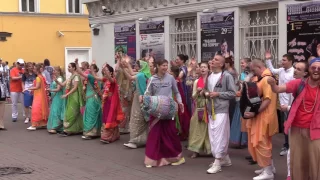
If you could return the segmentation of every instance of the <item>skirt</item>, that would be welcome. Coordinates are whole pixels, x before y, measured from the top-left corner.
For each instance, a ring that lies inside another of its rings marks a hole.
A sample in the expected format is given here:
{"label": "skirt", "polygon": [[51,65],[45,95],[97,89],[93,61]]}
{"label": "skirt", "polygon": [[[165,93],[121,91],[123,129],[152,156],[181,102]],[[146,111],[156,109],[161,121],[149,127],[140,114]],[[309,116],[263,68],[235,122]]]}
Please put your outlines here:
{"label": "skirt", "polygon": [[230,134],[230,143],[235,145],[244,146],[242,145],[247,145],[248,140],[247,133],[245,132],[241,132],[241,128],[242,124],[241,120],[240,105],[239,101],[237,101],[235,107],[233,118],[231,125]]}
{"label": "skirt", "polygon": [[24,107],[31,107],[32,105],[33,99],[33,95],[29,92],[31,91],[25,91],[24,94]]}
{"label": "skirt", "polygon": [[150,125],[150,129],[146,145],[145,156],[145,164],[153,166],[161,166],[168,165],[172,163],[177,162],[182,158],[182,147],[180,142],[180,138],[178,135],[178,131],[174,120],[158,120],[151,116]]}

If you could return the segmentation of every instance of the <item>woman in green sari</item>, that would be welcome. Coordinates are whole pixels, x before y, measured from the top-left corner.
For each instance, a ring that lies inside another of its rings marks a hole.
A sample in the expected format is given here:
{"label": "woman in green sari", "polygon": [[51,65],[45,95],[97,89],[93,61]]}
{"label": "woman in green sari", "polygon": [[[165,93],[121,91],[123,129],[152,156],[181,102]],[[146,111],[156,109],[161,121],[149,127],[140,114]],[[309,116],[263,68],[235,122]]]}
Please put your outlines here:
{"label": "woman in green sari", "polygon": [[76,61],[77,68],[77,72],[83,77],[87,79],[86,92],[86,104],[83,119],[83,124],[84,126],[82,139],[89,140],[100,136],[101,127],[102,123],[101,120],[102,116],[101,97],[101,84],[100,82],[95,80],[95,76],[96,78],[99,70],[96,64],[91,64],[90,69],[90,74],[85,73],[81,71],[78,65],[78,62]]}
{"label": "woman in green sari", "polygon": [[190,123],[188,149],[189,150],[193,152],[191,158],[195,158],[199,156],[200,153],[209,154],[211,154],[211,148],[208,131],[208,120],[205,107],[206,101],[205,97],[200,95],[200,92],[204,89],[206,80],[207,80],[208,75],[209,71],[209,66],[206,62],[202,62],[200,66],[201,75],[199,79],[198,79],[194,82],[193,89],[192,98],[194,99],[195,103],[195,109],[192,117]]}
{"label": "woman in green sari", "polygon": [[84,100],[83,98],[84,94],[82,88],[83,87],[80,76],[77,74],[76,69],[76,64],[71,62],[68,66],[68,71],[72,74],[70,78],[64,82],[62,83],[61,83],[55,79],[55,82],[61,86],[66,86],[66,91],[62,98],[66,98],[66,102],[65,115],[63,123],[64,131],[60,134],[63,136],[67,136],[75,134],[79,134],[83,132],[83,117],[80,111],[80,110],[84,105]]}
{"label": "woman in green sari", "polygon": [[[58,132],[62,132],[63,130],[63,122],[65,110],[65,99],[60,98],[63,94],[64,89],[59,85],[55,82],[51,82],[50,89],[52,101],[51,105],[49,119],[48,117],[47,129],[50,134],[55,134]],[[55,67],[53,72],[56,77],[57,77],[57,81],[61,83],[63,82],[62,71],[60,67]]]}

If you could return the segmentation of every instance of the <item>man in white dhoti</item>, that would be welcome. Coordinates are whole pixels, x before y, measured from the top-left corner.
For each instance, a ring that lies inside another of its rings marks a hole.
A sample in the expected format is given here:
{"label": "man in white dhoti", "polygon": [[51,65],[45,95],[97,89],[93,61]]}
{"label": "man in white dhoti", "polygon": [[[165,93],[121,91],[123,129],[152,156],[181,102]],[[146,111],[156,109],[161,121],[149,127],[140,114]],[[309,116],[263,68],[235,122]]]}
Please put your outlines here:
{"label": "man in white dhoti", "polygon": [[216,55],[213,59],[211,65],[212,73],[208,76],[206,84],[206,89],[201,93],[204,93],[208,100],[207,107],[207,111],[209,116],[208,129],[212,153],[216,160],[209,166],[211,166],[206,172],[212,174],[222,171],[221,167],[226,166],[231,166],[232,164],[228,154],[228,149],[230,133],[229,112],[229,100],[235,98],[236,95],[235,84],[233,76],[226,71],[224,71],[225,58],[220,55]]}

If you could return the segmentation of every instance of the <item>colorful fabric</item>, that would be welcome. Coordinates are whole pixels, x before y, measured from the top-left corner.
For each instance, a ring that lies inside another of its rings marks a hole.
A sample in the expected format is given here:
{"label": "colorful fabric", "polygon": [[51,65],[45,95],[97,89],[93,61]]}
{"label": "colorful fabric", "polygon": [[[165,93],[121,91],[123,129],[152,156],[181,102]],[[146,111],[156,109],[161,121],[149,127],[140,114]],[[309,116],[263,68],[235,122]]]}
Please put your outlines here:
{"label": "colorful fabric", "polygon": [[186,108],[185,111],[188,111],[190,115],[190,112],[192,112],[192,99],[188,97],[191,97],[192,93],[192,86],[188,86],[186,82],[187,75],[188,71],[187,73],[187,68],[186,66],[182,66],[181,68],[180,66],[180,72],[182,71],[184,75],[183,74],[183,79],[181,79],[182,86],[182,90],[183,90],[186,101],[187,110]]}
{"label": "colorful fabric", "polygon": [[64,122],[63,121],[64,128],[64,132],[68,133],[69,134],[77,134],[83,132],[83,117],[80,111],[80,108],[84,106],[82,83],[78,74],[74,74],[68,79],[67,83],[66,92],[70,90],[71,90],[74,85],[75,80],[76,81],[78,82],[78,86],[76,91],[69,95],[67,98]]}
{"label": "colorful fabric", "polygon": [[124,119],[124,114],[121,107],[120,103],[118,86],[116,82],[116,79],[112,79],[115,81],[111,82],[105,79],[104,80],[105,84],[103,96],[103,120],[102,120],[104,128],[113,128],[118,126]]}
{"label": "colorful fabric", "polygon": [[180,136],[181,140],[187,140],[189,135],[190,123],[191,116],[188,110],[185,97],[184,94],[182,86],[182,83],[178,81],[177,84],[178,89],[181,96],[182,102],[184,106],[184,112],[182,112],[180,106],[178,109],[178,113],[179,121],[181,129]]}
{"label": "colorful fabric", "polygon": [[143,111],[148,117],[151,115],[160,119],[174,119],[176,112],[178,112],[178,106],[174,99],[169,96],[149,96],[145,95],[144,97],[143,106]]}
{"label": "colorful fabric", "polygon": [[99,82],[95,81],[94,77],[90,74],[88,74],[86,89],[86,104],[84,113],[83,118],[83,135],[88,136],[95,137],[100,136],[102,114],[101,99],[100,97],[96,92],[100,91],[101,84]]}
{"label": "colorful fabric", "polygon": [[179,136],[178,137],[178,132],[175,125],[175,121],[171,119],[157,121],[157,118],[151,116],[150,124],[154,124],[153,125],[149,132],[145,152],[145,164],[153,166],[161,166],[168,165],[172,163],[177,162],[182,158],[182,149]]}
{"label": "colorful fabric", "polygon": [[[197,89],[197,84],[199,84],[199,80],[194,81],[193,92],[193,96],[192,96],[196,103],[195,104],[195,110],[192,117],[191,116],[188,144],[188,150],[199,153],[211,154],[211,148],[208,131],[208,123],[202,120],[198,120],[198,113],[199,109],[205,109],[205,103],[206,99],[202,96],[198,96]],[[205,116],[208,119],[207,113]]]}
{"label": "colorful fabric", "polygon": [[121,107],[119,96],[119,91],[116,79],[113,79],[113,82],[111,82],[106,79],[104,79],[104,83],[105,83],[104,87],[103,100],[102,123],[101,135],[101,139],[110,142],[112,142],[119,139],[120,137],[118,126],[124,119],[124,114]]}
{"label": "colorful fabric", "polygon": [[39,89],[33,91],[34,96],[32,106],[32,118],[31,122],[33,127],[42,127],[47,125],[48,117],[49,113],[48,100],[46,94],[46,83],[44,78],[42,75],[38,75],[35,81],[34,82],[34,87],[36,87],[36,83],[40,83],[40,85]]}
{"label": "colorful fabric", "polygon": [[241,132],[241,121],[240,104],[237,100],[234,113],[232,122],[231,124],[230,143],[241,146],[246,145],[248,141],[247,133],[245,132]]}
{"label": "colorful fabric", "polygon": [[[286,84],[286,93],[290,93],[295,94],[293,95],[299,94],[295,99],[291,107],[289,115],[287,120],[285,123],[285,133],[288,134],[289,130],[294,122],[300,120],[299,118],[298,120],[300,110],[299,110],[302,105],[303,107],[303,102],[305,99],[307,92],[308,88],[305,87],[300,93],[298,93],[302,80],[300,79],[295,79],[297,80],[293,80]],[[310,133],[311,140],[316,140],[320,139],[320,120],[319,115],[320,117],[320,110],[319,112],[320,106],[320,95],[318,95],[318,99],[314,98],[314,101],[310,101],[312,102],[316,102],[314,109],[312,112],[313,115],[311,120]],[[309,106],[305,109],[309,110],[311,109]],[[306,83],[307,85],[308,80],[307,78]]]}
{"label": "colorful fabric", "polygon": [[144,117],[140,106],[139,97],[140,96],[138,92],[136,91],[134,94],[134,95],[131,111],[129,127],[130,133],[130,138],[129,142],[132,143],[136,144],[138,146],[144,146],[146,143],[148,132],[147,134],[148,124]]}
{"label": "colorful fabric", "polygon": [[[63,94],[64,89],[62,87],[61,90],[57,92],[52,92],[51,95],[52,101],[50,110],[50,114],[48,119],[47,128],[50,132],[50,130],[62,131],[63,129],[63,122],[65,114],[65,99],[60,98]],[[55,89],[57,88],[57,84],[54,80],[50,85],[50,89]],[[61,83],[63,82],[63,78],[62,77],[58,77],[57,80]]]}
{"label": "colorful fabric", "polygon": [[150,69],[148,63],[144,61],[140,60],[139,59],[140,67],[141,67],[139,71],[139,72],[143,73],[146,77],[146,78],[150,78],[152,75],[150,71]]}
{"label": "colorful fabric", "polygon": [[122,108],[123,114],[124,112],[125,117],[124,121],[122,121],[119,125],[120,134],[121,133],[128,133],[129,131],[129,125],[131,109],[133,94],[133,89],[132,84],[128,78],[126,77],[124,72],[123,69],[119,68],[117,73],[116,74],[116,79],[119,86],[120,103]]}

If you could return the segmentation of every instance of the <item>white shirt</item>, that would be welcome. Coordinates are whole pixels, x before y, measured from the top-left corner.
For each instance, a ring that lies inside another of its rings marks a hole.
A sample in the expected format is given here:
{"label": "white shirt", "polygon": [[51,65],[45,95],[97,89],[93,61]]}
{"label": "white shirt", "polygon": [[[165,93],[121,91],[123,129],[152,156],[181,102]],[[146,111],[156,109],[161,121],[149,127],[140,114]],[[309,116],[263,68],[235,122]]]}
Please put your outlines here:
{"label": "white shirt", "polygon": [[5,69],[4,68],[1,63],[0,66],[0,73],[4,72]]}
{"label": "white shirt", "polygon": [[[281,68],[277,69],[274,69],[274,68],[270,59],[266,61],[266,64],[267,66],[273,74],[278,74],[279,76],[279,85],[283,85],[294,79],[293,74],[294,76],[294,68],[292,67],[288,69]],[[290,93],[279,93],[279,100],[281,105],[289,105],[291,104],[290,99],[292,99],[292,94]]]}
{"label": "white shirt", "polygon": [[213,92],[215,87],[221,76],[222,72],[218,73],[214,74],[216,73],[211,73],[208,78],[208,90],[211,92]]}

